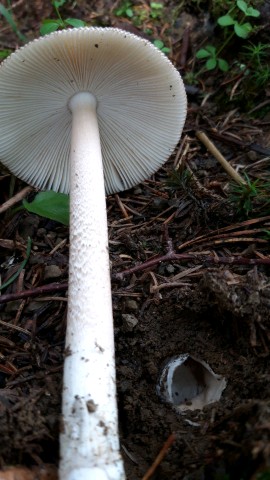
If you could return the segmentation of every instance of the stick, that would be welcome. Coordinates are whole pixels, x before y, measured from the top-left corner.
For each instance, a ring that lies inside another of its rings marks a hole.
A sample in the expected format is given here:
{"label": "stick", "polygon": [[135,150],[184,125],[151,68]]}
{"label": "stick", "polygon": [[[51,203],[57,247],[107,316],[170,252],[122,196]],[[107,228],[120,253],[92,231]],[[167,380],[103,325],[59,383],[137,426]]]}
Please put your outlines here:
{"label": "stick", "polygon": [[[113,275],[113,279],[122,280],[126,275],[130,275],[137,272],[156,266],[162,262],[171,261],[191,261],[193,262],[198,261],[203,264],[213,264],[246,265],[270,265],[270,257],[258,258],[249,258],[240,256],[226,257],[216,257],[207,255],[199,254],[178,254],[173,252],[160,256],[156,257],[143,263],[117,273]],[[0,301],[1,303],[1,296]]]}
{"label": "stick", "polygon": [[67,290],[69,284],[65,283],[61,284],[53,283],[51,284],[45,285],[35,288],[27,290],[22,291],[15,293],[0,295],[0,304],[5,303],[19,299],[38,296],[44,294],[45,292],[45,294]]}
{"label": "stick", "polygon": [[24,198],[28,195],[27,194],[34,190],[33,189],[33,188],[29,186],[26,187],[22,189],[22,190],[15,195],[0,206],[0,214],[3,213],[11,207],[22,200]]}
{"label": "stick", "polygon": [[197,131],[196,134],[197,138],[205,145],[209,152],[213,154],[214,156],[219,162],[227,173],[232,177],[234,181],[240,185],[245,185],[246,183],[245,181],[236,171],[229,163],[225,158],[215,146],[209,139],[206,134],[200,131]]}
{"label": "stick", "polygon": [[155,472],[156,469],[162,461],[171,446],[175,440],[176,436],[173,432],[168,438],[164,444],[162,448],[151,466],[143,477],[143,479],[141,480],[149,480]]}

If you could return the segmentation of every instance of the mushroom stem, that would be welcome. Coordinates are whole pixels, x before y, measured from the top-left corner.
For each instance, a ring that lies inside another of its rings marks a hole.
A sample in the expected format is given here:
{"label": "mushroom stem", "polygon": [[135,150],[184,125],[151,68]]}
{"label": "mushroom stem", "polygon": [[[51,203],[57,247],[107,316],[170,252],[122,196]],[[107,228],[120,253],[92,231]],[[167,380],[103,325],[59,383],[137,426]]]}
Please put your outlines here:
{"label": "mushroom stem", "polygon": [[119,450],[117,407],[116,396],[113,324],[108,246],[106,207],[101,151],[98,124],[96,112],[96,98],[88,92],[74,94],[69,103],[69,107],[72,113],[72,132],[70,160],[71,164],[70,215],[69,299],[66,340],[66,355],[64,364],[63,411],[63,431],[61,435],[61,453],[60,480],[124,480],[124,472]]}

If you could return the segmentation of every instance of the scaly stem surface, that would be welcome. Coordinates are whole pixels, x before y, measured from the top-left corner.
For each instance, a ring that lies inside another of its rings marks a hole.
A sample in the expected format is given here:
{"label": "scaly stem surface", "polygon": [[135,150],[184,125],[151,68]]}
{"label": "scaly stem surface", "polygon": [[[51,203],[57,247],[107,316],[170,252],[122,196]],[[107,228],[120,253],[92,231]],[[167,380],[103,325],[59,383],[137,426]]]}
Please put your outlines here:
{"label": "scaly stem surface", "polygon": [[63,431],[61,435],[61,453],[60,480],[123,480],[124,476],[122,463],[119,452],[118,424],[116,396],[113,324],[108,246],[106,207],[101,150],[96,110],[96,98],[88,92],[82,92],[73,96],[69,104],[72,115],[72,132],[70,160],[71,165],[69,293],[66,341],[66,354],[64,368],[63,407]]}

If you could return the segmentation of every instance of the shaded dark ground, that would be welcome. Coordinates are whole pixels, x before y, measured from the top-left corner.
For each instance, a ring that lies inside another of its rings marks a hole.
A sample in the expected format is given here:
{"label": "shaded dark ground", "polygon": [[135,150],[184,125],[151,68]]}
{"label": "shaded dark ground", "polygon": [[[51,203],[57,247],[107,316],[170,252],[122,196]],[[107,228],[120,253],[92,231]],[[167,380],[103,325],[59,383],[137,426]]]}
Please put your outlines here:
{"label": "shaded dark ground", "polygon": [[[228,199],[228,176],[195,137],[194,130],[216,128],[223,137],[218,145],[222,152],[240,172],[245,166],[255,177],[268,178],[270,135],[270,118],[267,112],[258,118],[251,118],[228,106],[225,114],[215,95],[204,101],[208,86],[200,82],[193,91],[188,85],[190,108],[182,142],[171,159],[157,175],[132,190],[107,198],[111,258],[120,426],[123,454],[128,480],[141,479],[171,433],[175,431],[176,439],[152,478],[160,480],[270,480],[269,430],[270,426],[269,350],[270,340],[270,298],[269,267],[264,260],[269,258],[269,245],[266,233],[269,229],[270,217],[258,207],[252,212],[248,221],[236,215],[236,208]],[[19,299],[0,305],[0,463],[2,467],[19,464],[29,466],[45,464],[57,465],[62,365],[67,299],[64,291],[52,291],[36,298]],[[3,292],[13,293],[56,282],[67,283],[68,247],[68,229],[56,223],[21,211],[12,216],[7,213],[2,215],[0,226],[0,255],[2,282],[6,281],[18,268],[25,254],[27,237],[34,239],[30,259],[18,279]],[[189,353],[209,363],[215,372],[224,376],[228,383],[220,402],[183,416],[176,414],[170,406],[162,403],[156,393],[157,380],[164,362],[171,357],[181,353]],[[153,27],[155,35],[173,46],[173,59],[178,67],[183,51],[181,40],[187,21],[191,21],[191,42],[209,33],[206,15],[191,2],[183,15],[178,13],[173,28],[167,23],[167,33],[162,38],[162,25],[156,22]],[[63,17],[72,16],[94,24],[111,25],[134,29],[127,20],[113,16],[111,1],[80,2],[63,10]],[[30,39],[37,37],[41,20],[52,16],[50,2],[19,2],[12,2],[14,16],[22,32]],[[166,261],[118,278],[116,274],[167,252],[170,239],[175,253],[192,253],[195,259]],[[19,41],[2,18],[0,29],[0,48],[15,48]],[[3,203],[10,195],[11,177],[2,169],[0,199]],[[186,166],[193,175],[189,181],[174,175],[172,184],[172,170],[180,164],[180,171]],[[207,82],[225,95],[225,87],[220,87],[221,79],[212,77]],[[234,265],[228,261],[238,256],[254,260]],[[241,148],[242,144],[255,144],[266,150],[261,154],[255,147]],[[186,54],[186,66],[193,60],[191,47]],[[21,190],[24,185],[16,179],[13,193]],[[176,5],[172,2],[165,2],[169,13]],[[127,314],[132,315],[132,326],[127,321]],[[226,258],[228,263],[221,263],[220,257]],[[263,7],[268,15],[266,2]]]}

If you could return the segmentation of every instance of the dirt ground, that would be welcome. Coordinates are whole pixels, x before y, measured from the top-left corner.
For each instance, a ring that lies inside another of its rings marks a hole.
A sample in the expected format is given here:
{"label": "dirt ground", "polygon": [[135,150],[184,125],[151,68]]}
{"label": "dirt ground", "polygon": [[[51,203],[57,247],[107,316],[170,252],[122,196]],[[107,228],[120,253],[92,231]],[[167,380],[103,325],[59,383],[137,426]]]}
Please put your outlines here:
{"label": "dirt ground", "polygon": [[[269,179],[270,127],[269,111],[257,118],[232,105],[224,111],[220,95],[206,96],[210,91],[224,92],[225,86],[216,85],[214,76],[195,86],[187,85],[189,112],[181,143],[172,157],[156,175],[133,189],[107,198],[115,332],[119,418],[122,451],[128,480],[147,479],[146,473],[163,446],[167,453],[150,478],[158,480],[270,480],[270,384],[269,361],[270,335],[269,233],[270,217],[256,205],[247,218],[240,216],[228,193],[229,177],[194,134],[201,129],[207,132],[223,154],[240,173],[245,167],[250,174]],[[8,211],[0,216],[0,259],[2,284],[17,271],[25,255],[27,238],[32,237],[32,249],[28,263],[14,282],[3,291],[3,295],[40,288],[40,294],[0,302],[0,466],[53,467],[57,466],[63,354],[67,303],[66,288],[68,276],[68,228],[58,223],[30,214],[23,210],[12,214]],[[157,395],[157,383],[165,362],[175,356],[186,353],[207,362],[215,373],[225,377],[227,384],[220,401],[198,410],[180,415]],[[165,39],[173,46],[172,59],[178,68],[183,60],[182,36],[188,21],[192,43],[199,44],[204,34],[211,35],[206,5],[200,11],[192,0],[185,12],[180,12]],[[127,19],[120,19],[112,13],[117,5],[108,0],[95,2],[79,1],[65,5],[62,17],[81,18],[90,24],[112,25],[143,33]],[[14,17],[22,33],[30,39],[37,37],[41,21],[54,15],[50,2],[11,2]],[[0,173],[0,203],[23,189],[25,184],[12,178],[2,166]],[[16,48],[19,39],[4,20],[0,18],[0,48]],[[185,167],[191,175],[185,178],[174,173],[177,166],[179,173]],[[263,23],[269,21],[269,4],[265,2]],[[163,25],[154,24],[154,35],[162,36]],[[168,12],[178,5],[168,0],[165,5]],[[191,46],[186,54],[186,65],[194,53]],[[261,35],[270,42],[269,30],[262,29]],[[166,448],[168,438],[172,439],[170,447]]]}

